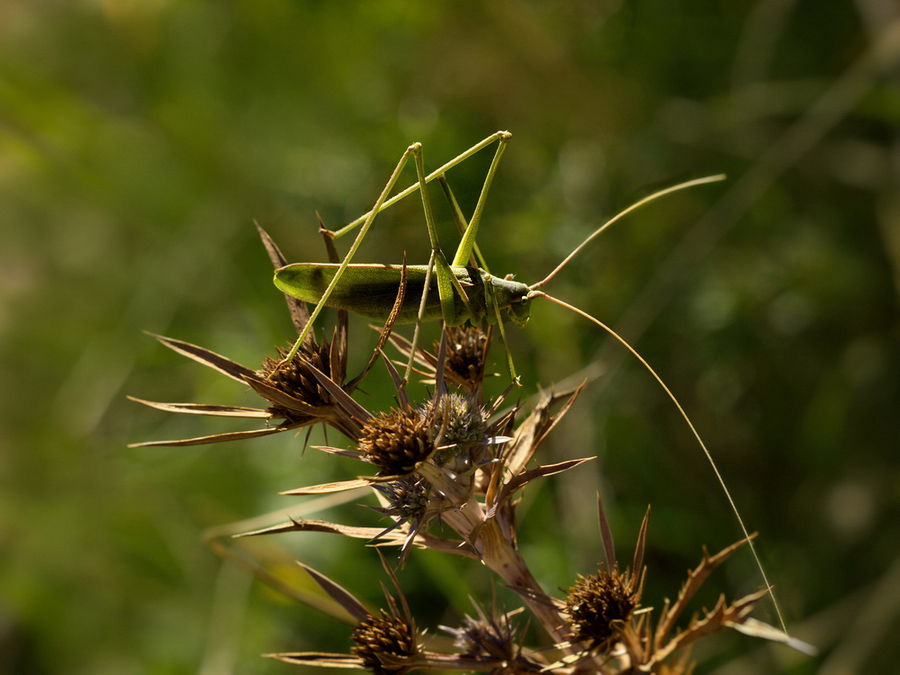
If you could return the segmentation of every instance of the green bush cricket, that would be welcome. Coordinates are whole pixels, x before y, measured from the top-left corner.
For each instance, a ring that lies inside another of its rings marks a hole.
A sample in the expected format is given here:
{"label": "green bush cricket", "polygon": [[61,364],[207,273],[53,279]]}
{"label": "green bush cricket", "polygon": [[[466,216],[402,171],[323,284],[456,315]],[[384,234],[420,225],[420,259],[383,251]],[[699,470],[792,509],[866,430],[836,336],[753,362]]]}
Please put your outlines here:
{"label": "green bush cricket", "polygon": [[[291,360],[305,339],[323,306],[350,310],[374,318],[385,318],[391,310],[398,291],[403,268],[396,265],[351,265],[350,262],[378,213],[416,190],[420,191],[432,251],[428,264],[407,266],[407,292],[407,298],[397,320],[401,323],[417,322],[415,345],[421,321],[441,319],[449,326],[458,326],[467,322],[475,324],[483,318],[499,323],[504,342],[501,314],[496,301],[510,305],[508,296],[528,292],[525,285],[498,279],[497,292],[493,292],[494,284],[482,282],[483,269],[463,266],[473,258],[475,239],[489,188],[501,156],[511,136],[507,131],[499,131],[458,156],[429,175],[425,175],[421,144],[415,143],[407,148],[371,211],[333,234],[336,239],[362,223],[361,229],[341,264],[291,264],[276,271],[274,284],[284,292],[304,301],[317,304],[306,327],[285,359]],[[467,226],[452,263],[447,260],[440,246],[426,184],[495,141],[497,148],[472,218]],[[410,156],[414,158],[419,181],[388,200],[389,195]],[[528,318],[517,315],[514,310],[504,316],[522,325]],[[488,312],[488,305],[492,305],[494,312]],[[408,379],[412,363],[405,374]],[[510,369],[514,372],[510,357]]]}
{"label": "green bush cricket", "polygon": [[[400,265],[380,264],[349,264],[378,212],[416,191],[420,190],[432,252],[427,265],[406,265],[406,297],[395,323],[417,323],[417,328],[424,321],[442,320],[448,327],[479,323],[483,319],[498,325],[505,345],[506,341],[503,325],[507,320],[523,327],[529,318],[531,300],[537,296],[556,300],[538,290],[555,276],[577,253],[602,231],[627,214],[652,200],[674,191],[723,179],[720,175],[685,182],[654,193],[631,206],[597,229],[543,280],[530,286],[507,277],[491,275],[477,249],[475,241],[486,198],[500,158],[511,136],[508,131],[499,131],[466,151],[429,175],[425,176],[421,144],[416,143],[407,148],[372,210],[335,233],[336,239],[362,223],[361,229],[342,263],[294,263],[278,269],[275,274],[275,285],[284,292],[303,301],[317,305],[307,326],[284,361],[294,357],[323,306],[352,311],[374,319],[387,318],[397,296],[402,270]],[[441,179],[446,171],[495,141],[497,148],[472,217],[466,224],[453,196],[448,192],[458,223],[462,223],[462,238],[452,261],[448,261],[440,246],[426,184],[436,178]],[[410,156],[414,157],[419,181],[390,199],[386,199]],[[516,378],[514,365],[509,355],[509,366],[512,377]]]}
{"label": "green bush cricket", "polygon": [[[396,319],[397,323],[417,323],[405,378],[410,376],[420,326],[423,321],[442,320],[447,327],[478,323],[483,319],[498,325],[507,353],[511,376],[517,380],[503,325],[508,320],[522,327],[528,321],[531,300],[541,296],[568,308],[598,325],[626,347],[654,377],[674,403],[700,445],[718,480],[749,544],[766,587],[771,587],[748,530],[712,456],[683,407],[659,375],[625,339],[593,316],[540,290],[578,253],[605,229],[644,204],[675,191],[725,179],[722,175],[710,176],[681,183],[651,194],[622,211],[598,228],[577,247],[544,279],[532,285],[494,276],[489,273],[475,242],[487,195],[501,156],[511,137],[508,131],[498,131],[431,173],[425,174],[421,143],[414,143],[405,151],[372,209],[334,234],[337,238],[358,226],[362,226],[341,264],[301,263],[287,265],[275,271],[275,285],[282,291],[305,302],[316,304],[307,325],[284,362],[294,358],[323,306],[352,311],[371,318],[385,319],[394,305],[404,274],[406,279],[406,295]],[[416,191],[420,191],[432,251],[427,265],[351,264],[352,259],[378,213]],[[443,182],[444,172],[495,142],[497,146],[471,220],[466,223],[449,189],[445,187],[463,237],[452,260],[448,261],[440,246],[426,185],[437,178]],[[414,157],[418,182],[388,199],[409,157]],[[773,603],[781,625],[786,627],[778,604],[772,594]]]}

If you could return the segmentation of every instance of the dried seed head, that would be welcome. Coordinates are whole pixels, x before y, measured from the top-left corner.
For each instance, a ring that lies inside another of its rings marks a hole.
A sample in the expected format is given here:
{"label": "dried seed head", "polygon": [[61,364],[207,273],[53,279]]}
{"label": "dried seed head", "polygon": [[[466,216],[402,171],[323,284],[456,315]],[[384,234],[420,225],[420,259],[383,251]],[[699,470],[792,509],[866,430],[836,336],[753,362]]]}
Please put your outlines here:
{"label": "dried seed head", "polygon": [[471,456],[475,446],[484,446],[487,442],[487,415],[485,409],[469,396],[454,393],[439,398],[436,414],[431,412],[436,408],[434,400],[429,401],[422,409],[421,413],[425,417],[432,416],[434,435],[439,438],[439,446],[454,446],[438,451],[435,456],[435,462],[439,465],[443,465],[453,457],[476,461],[480,458]]}
{"label": "dried seed head", "polygon": [[[445,329],[447,337],[447,353],[445,369],[449,381],[464,387],[467,391],[475,391],[483,382],[485,375],[486,359],[490,336],[482,330],[480,326],[468,327],[449,327]],[[440,347],[436,343],[435,354]]]}
{"label": "dried seed head", "polygon": [[504,616],[499,622],[482,617],[475,619],[467,615],[462,626],[454,629],[444,628],[455,635],[455,645],[465,656],[480,656],[508,660],[512,660],[517,657],[519,650],[516,640],[516,635]]}
{"label": "dried seed head", "polygon": [[364,424],[358,446],[363,455],[363,459],[377,466],[383,475],[400,475],[411,472],[417,464],[427,458],[433,452],[434,448],[430,426],[425,416],[414,410],[391,411],[373,416]]}
{"label": "dried seed head", "polygon": [[378,675],[391,673],[393,674],[407,672],[408,667],[386,665],[385,661],[409,658],[417,654],[416,637],[407,622],[391,616],[382,609],[379,617],[370,615],[356,626],[352,633],[352,639],[355,644],[352,652],[363,661],[364,665]]}
{"label": "dried seed head", "polygon": [[[327,341],[311,352],[305,345],[290,363],[277,367],[289,351],[277,347],[279,359],[267,356],[259,374],[270,384],[290,397],[301,401],[308,406],[317,407],[330,405],[335,402],[320,384],[309,368],[310,364],[323,373],[330,374],[330,348]],[[274,402],[269,411],[275,416],[289,419],[303,413],[291,409],[281,402]]]}
{"label": "dried seed head", "polygon": [[417,522],[421,520],[425,513],[429,503],[431,490],[431,484],[423,477],[416,475],[412,475],[387,483],[375,483],[372,487],[382,493],[386,499],[389,506],[375,508],[378,512],[383,513],[396,519],[398,524],[410,521]]}
{"label": "dried seed head", "polygon": [[620,574],[615,568],[611,574],[601,567],[598,574],[580,578],[569,591],[566,603],[566,609],[570,617],[570,628],[573,639],[587,644],[602,651],[607,651],[617,642],[622,631],[629,621],[639,602],[639,595],[635,591],[629,574]]}

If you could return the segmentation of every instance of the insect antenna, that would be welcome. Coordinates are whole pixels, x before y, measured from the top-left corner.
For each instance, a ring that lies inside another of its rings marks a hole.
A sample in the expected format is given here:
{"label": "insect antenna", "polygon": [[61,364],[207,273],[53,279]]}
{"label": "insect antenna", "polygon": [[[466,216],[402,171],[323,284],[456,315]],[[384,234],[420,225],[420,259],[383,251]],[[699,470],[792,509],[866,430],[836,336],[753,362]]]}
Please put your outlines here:
{"label": "insect antenna", "polygon": [[[594,323],[623,345],[647,370],[659,384],[672,401],[687,424],[702,450],[725,494],[727,500],[737,520],[743,534],[748,543],[764,583],[769,592],[778,619],[784,632],[788,633],[785,621],[752,538],[741,516],[738,508],[712,455],[689,416],[677,398],[660,376],[631,344],[610,327],[586,312],[562,300],[549,295],[539,290],[532,290],[529,294],[529,298],[536,297],[542,297],[570,310]],[[675,187],[686,187],[685,183]]]}
{"label": "insect antenna", "polygon": [[606,229],[625,216],[646,204],[662,196],[687,188],[714,182],[722,181],[727,177],[723,174],[718,174],[688,181],[663,189],[645,197],[620,212],[597,229],[578,246],[545,278],[530,287],[533,290],[539,289],[554,278],[581,250],[597,236]]}

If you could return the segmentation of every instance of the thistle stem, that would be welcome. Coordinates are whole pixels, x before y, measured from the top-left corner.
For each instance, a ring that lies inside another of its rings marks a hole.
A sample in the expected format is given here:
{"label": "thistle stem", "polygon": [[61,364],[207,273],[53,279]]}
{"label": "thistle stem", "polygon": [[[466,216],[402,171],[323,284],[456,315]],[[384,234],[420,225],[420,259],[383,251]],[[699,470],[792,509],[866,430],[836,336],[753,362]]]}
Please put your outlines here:
{"label": "thistle stem", "polygon": [[[565,623],[553,601],[544,591],[511,541],[503,535],[498,523],[493,519],[486,519],[481,505],[471,498],[459,511],[445,511],[442,515],[443,520],[474,546],[483,563],[494,572],[521,597],[555,643],[566,643],[569,637],[561,630]],[[583,651],[577,644],[565,648],[568,653],[575,654]],[[471,541],[473,533],[476,541]]]}

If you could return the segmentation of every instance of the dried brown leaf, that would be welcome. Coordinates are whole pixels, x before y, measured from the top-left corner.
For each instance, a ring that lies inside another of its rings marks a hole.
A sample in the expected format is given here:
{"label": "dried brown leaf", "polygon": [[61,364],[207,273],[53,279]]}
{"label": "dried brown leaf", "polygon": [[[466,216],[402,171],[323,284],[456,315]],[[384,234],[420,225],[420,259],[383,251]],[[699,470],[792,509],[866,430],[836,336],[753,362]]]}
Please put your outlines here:
{"label": "dried brown leaf", "polygon": [[245,382],[259,395],[274,405],[287,409],[300,415],[305,415],[311,418],[321,418],[327,414],[328,406],[314,406],[301,399],[294,397],[264,380],[258,379],[250,379]]}
{"label": "dried brown leaf", "polygon": [[[284,295],[292,321],[299,335],[303,330],[308,322],[310,315],[306,304],[294,297],[284,293]],[[271,238],[262,228],[258,223],[254,221],[256,227],[260,236],[264,246],[275,269],[285,266],[288,262],[275,243]],[[307,344],[314,343],[314,338],[311,331],[307,339]]]}
{"label": "dried brown leaf", "polygon": [[255,408],[209,404],[183,403],[167,403],[150,401],[128,396],[129,400],[163,411],[184,414],[192,414],[210,416],[267,419],[272,419],[272,414],[267,410]]}
{"label": "dried brown leaf", "polygon": [[280,492],[281,495],[304,495],[323,494],[339,492],[371,486],[374,481],[363,478],[358,479],[332,482]]}
{"label": "dried brown leaf", "polygon": [[312,666],[338,668],[349,668],[364,669],[365,666],[361,658],[351,655],[333,654],[318,652],[301,652],[297,653],[283,653],[263,654],[264,657],[301,665]]}
{"label": "dried brown leaf", "polygon": [[380,352],[382,358],[396,391],[401,410],[410,410],[411,404],[403,379],[389,358],[382,352]]}
{"label": "dried brown leaf", "polygon": [[519,667],[514,668],[504,660],[470,655],[446,654],[425,651],[403,659],[385,658],[385,664],[398,667],[440,670],[457,670],[504,673],[535,672],[540,672],[539,668],[526,669]]}
{"label": "dried brown leaf", "polygon": [[186,439],[176,440],[153,441],[129,444],[128,447],[132,448],[145,447],[183,447],[203,445],[238,440],[244,440],[271,435],[284,432],[295,427],[277,427],[273,428],[224,433]]}
{"label": "dried brown leaf", "polygon": [[518,490],[537,478],[552,476],[574,468],[596,458],[591,457],[564,461],[554,464],[541,466],[518,474],[505,484],[497,496],[496,501],[488,510],[487,517],[492,517],[501,506]]}
{"label": "dried brown leaf", "polygon": [[[379,528],[361,527],[354,527],[318,520],[307,520],[299,518],[294,518],[289,521],[258,529],[233,535],[236,538],[291,532],[308,531],[337,534],[371,541],[379,539],[371,545],[378,547],[387,546],[403,546],[409,535],[408,523],[388,531]],[[414,543],[416,547],[458,555],[478,560],[477,554],[462,541],[442,538],[427,533],[417,532]]]}
{"label": "dried brown leaf", "polygon": [[151,333],[147,333],[171,349],[189,358],[214,369],[239,382],[244,383],[251,379],[259,380],[260,376],[254,371],[212,351],[189,343]]}
{"label": "dried brown leaf", "polygon": [[299,531],[330,533],[370,540],[380,532],[379,528],[346,526],[321,520],[308,520],[300,518],[292,518],[290,521],[259,529],[234,535],[236,537],[245,537]]}
{"label": "dried brown leaf", "polygon": [[337,402],[350,416],[363,422],[371,418],[371,414],[344,391],[339,384],[334,381],[324,373],[311,364],[307,364],[307,367],[320,383]]}
{"label": "dried brown leaf", "polygon": [[704,546],[703,553],[703,558],[698,566],[690,572],[688,578],[681,587],[678,597],[661,619],[655,632],[654,641],[655,648],[659,649],[667,639],[668,635],[674,627],[677,620],[684,611],[689,601],[711,573],[715,569],[741,547],[749,541],[744,539],[727,547],[714,556],[710,556]]}
{"label": "dried brown leaf", "polygon": [[[551,391],[542,393],[538,403],[530,415],[518,427],[511,441],[503,448],[502,459],[505,468],[510,474],[515,475],[521,473],[549,432],[566,413],[585,386],[584,382],[572,391],[555,394]],[[555,414],[550,414],[550,408],[559,401],[568,397],[559,411]]]}
{"label": "dried brown leaf", "polygon": [[720,597],[713,609],[705,612],[703,618],[693,617],[686,629],[680,632],[663,647],[656,650],[648,664],[652,665],[667,658],[676,651],[683,648],[705,636],[722,630],[731,629],[737,624],[742,623],[758,601],[768,594],[768,589],[763,589],[730,604],[726,604],[724,594]]}
{"label": "dried brown leaf", "polygon": [[597,493],[598,517],[599,525],[605,558],[606,569],[612,571],[617,565],[617,560],[613,536],[603,505],[600,493]]}
{"label": "dried brown leaf", "polygon": [[818,649],[812,645],[795,638],[775,627],[758,620],[751,617],[745,617],[741,623],[729,623],[728,627],[745,635],[784,644],[800,652],[810,656],[814,656],[818,653]]}
{"label": "dried brown leaf", "polygon": [[651,508],[649,504],[642,522],[636,545],[632,568],[635,578],[642,573],[641,571],[649,528],[649,521]]}
{"label": "dried brown leaf", "polygon": [[372,613],[358,600],[354,596],[341,586],[313,568],[298,561],[298,565],[306,571],[313,579],[325,592],[358,621],[362,621]]}

